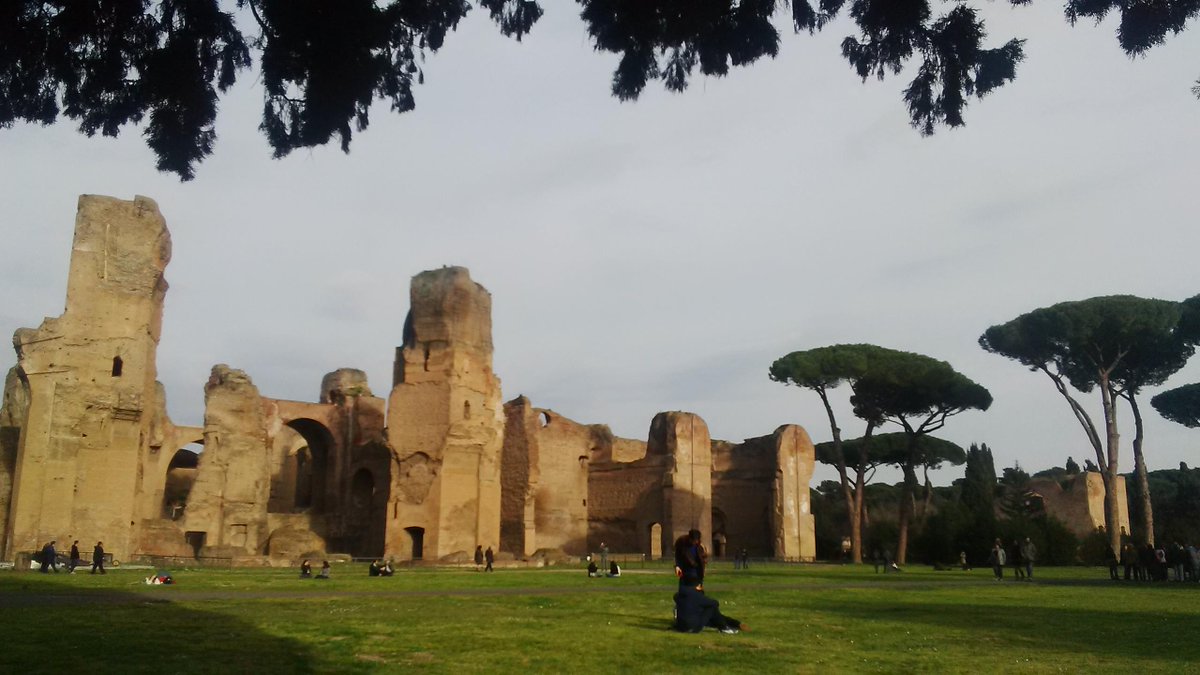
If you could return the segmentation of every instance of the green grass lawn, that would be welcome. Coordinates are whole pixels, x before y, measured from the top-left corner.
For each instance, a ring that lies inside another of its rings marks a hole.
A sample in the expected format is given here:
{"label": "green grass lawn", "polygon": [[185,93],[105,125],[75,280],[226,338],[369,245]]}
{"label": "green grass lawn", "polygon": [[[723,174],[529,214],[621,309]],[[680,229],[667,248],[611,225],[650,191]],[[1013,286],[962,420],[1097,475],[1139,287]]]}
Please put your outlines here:
{"label": "green grass lawn", "polygon": [[588,579],[581,568],[501,569],[493,574],[451,569],[400,569],[393,578],[367,578],[365,565],[335,567],[332,581],[299,580],[292,570],[174,570],[177,585],[151,588],[140,581],[148,571],[118,570],[104,576],[0,572],[0,672],[212,672],[221,673],[434,671],[439,672],[682,672],[711,671],[814,672],[1182,672],[1200,666],[1200,585],[1110,583],[1102,569],[1038,569],[1036,583],[993,582],[989,570],[934,572],[914,567],[903,574],[875,575],[870,567],[763,565],[738,573],[725,563],[710,570],[707,592],[721,601],[723,611],[749,624],[752,631],[738,635],[678,634],[669,630],[675,580],[667,566],[631,567],[621,579]]}

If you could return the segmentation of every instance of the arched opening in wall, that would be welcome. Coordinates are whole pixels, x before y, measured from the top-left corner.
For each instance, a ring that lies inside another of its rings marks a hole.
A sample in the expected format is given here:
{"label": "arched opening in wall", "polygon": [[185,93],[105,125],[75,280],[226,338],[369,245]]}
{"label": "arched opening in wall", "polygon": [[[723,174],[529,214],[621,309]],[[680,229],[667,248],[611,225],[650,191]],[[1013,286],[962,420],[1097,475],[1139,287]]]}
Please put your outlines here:
{"label": "arched opening in wall", "polygon": [[123,365],[123,359],[119,356],[113,357],[111,373],[112,377],[119,377],[122,375]]}
{"label": "arched opening in wall", "polygon": [[660,559],[662,556],[662,527],[660,523],[652,523],[649,527],[649,544],[648,551],[651,559]]}
{"label": "arched opening in wall", "polygon": [[405,528],[405,532],[410,536],[410,548],[412,556],[412,560],[423,560],[423,539],[425,531],[423,527],[413,527]]}
{"label": "arched opening in wall", "polygon": [[538,415],[538,421],[539,427],[546,427],[550,424],[551,420],[550,413],[543,411]]}
{"label": "arched opening in wall", "polygon": [[324,512],[326,508],[328,491],[330,487],[328,477],[329,461],[334,442],[331,432],[321,423],[311,419],[304,418],[290,421],[286,425],[302,436],[307,444],[297,449],[295,456],[296,467],[295,476],[295,499],[294,506],[296,510],[318,513]]}
{"label": "arched opening in wall", "polygon": [[199,455],[203,450],[203,443],[196,442],[176,451],[169,463],[166,472],[163,492],[162,517],[172,520],[178,520],[183,517],[191,490],[195,482],[198,470]]}
{"label": "arched opening in wall", "polygon": [[464,401],[463,406],[463,419],[465,420],[470,419],[471,415],[471,405],[469,401]]}
{"label": "arched opening in wall", "polygon": [[726,554],[727,535],[726,524],[727,520],[725,514],[718,508],[712,508],[712,529],[713,553],[715,558],[723,558]]}

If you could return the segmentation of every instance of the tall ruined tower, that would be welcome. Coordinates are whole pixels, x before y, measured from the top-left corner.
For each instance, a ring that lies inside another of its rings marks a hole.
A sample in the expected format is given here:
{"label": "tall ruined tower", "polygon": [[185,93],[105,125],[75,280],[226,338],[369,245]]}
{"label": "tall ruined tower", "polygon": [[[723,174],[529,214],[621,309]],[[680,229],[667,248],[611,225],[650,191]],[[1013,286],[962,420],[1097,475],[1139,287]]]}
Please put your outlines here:
{"label": "tall ruined tower", "polygon": [[388,404],[388,441],[395,454],[386,536],[386,554],[401,559],[435,559],[457,551],[472,552],[476,545],[498,549],[500,530],[500,460],[503,426],[499,379],[492,372],[491,297],[487,290],[473,281],[465,268],[451,267],[420,273],[411,280],[411,308],[405,324],[404,345],[397,350],[393,387]]}
{"label": "tall ruined tower", "polygon": [[134,547],[141,477],[148,464],[157,465],[153,413],[161,404],[156,383],[156,350],[160,335],[163,301],[167,286],[162,274],[170,258],[170,237],[156,203],[140,195],[132,201],[86,195],[79,199],[65,310],[59,318],[47,318],[38,329],[18,329],[13,340],[19,358],[18,375],[29,396],[23,419],[10,422],[20,430],[3,557],[11,559],[16,552],[35,550],[53,538],[63,547],[75,538],[88,545],[102,539],[106,550],[125,559]]}
{"label": "tall ruined tower", "polygon": [[712,550],[712,522],[711,441],[706,422],[696,414],[684,412],[664,412],[656,415],[652,420],[648,441],[647,455],[669,455],[673,460],[663,478],[662,485],[663,520],[662,537],[662,551],[671,551],[674,541],[694,528],[701,531],[707,549]]}

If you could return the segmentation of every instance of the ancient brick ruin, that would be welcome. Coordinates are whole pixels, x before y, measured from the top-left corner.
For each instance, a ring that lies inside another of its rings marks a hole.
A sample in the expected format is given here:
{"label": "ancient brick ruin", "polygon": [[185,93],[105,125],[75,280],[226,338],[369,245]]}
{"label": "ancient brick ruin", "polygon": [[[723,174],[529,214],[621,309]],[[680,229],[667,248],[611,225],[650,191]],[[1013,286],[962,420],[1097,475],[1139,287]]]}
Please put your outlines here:
{"label": "ancient brick ruin", "polygon": [[804,560],[814,557],[813,519],[808,506],[814,447],[803,429],[792,424],[739,444],[711,440],[704,420],[688,412],[664,412],[653,416],[646,441],[616,438],[605,425],[583,425],[519,397],[502,405],[500,382],[492,370],[491,295],[461,267],[421,272],[412,280],[411,301],[388,399],[374,397],[363,372],[345,368],[324,376],[317,403],[263,397],[246,372],[217,364],[206,384],[203,428],[174,425],[168,416],[156,363],[170,249],[170,235],[153,200],[80,197],[65,312],[13,337],[19,363],[6,376],[0,419],[0,558],[38,550],[48,539],[100,541],[119,559],[210,556],[243,564],[289,564],[296,559],[333,553],[412,560],[460,559],[480,544],[523,559],[542,553],[580,555],[605,543],[615,552],[668,556],[673,538],[698,527],[718,556],[745,548],[755,555]]}

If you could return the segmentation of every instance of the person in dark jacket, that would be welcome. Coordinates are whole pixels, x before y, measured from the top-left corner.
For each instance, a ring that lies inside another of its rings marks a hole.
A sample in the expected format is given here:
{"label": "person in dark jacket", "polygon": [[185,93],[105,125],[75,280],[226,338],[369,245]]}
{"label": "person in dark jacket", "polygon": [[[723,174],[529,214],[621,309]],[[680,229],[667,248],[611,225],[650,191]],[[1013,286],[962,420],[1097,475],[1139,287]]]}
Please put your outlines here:
{"label": "person in dark jacket", "polygon": [[492,547],[489,546],[486,550],[484,556],[486,564],[485,571],[488,572],[494,572],[493,565],[495,557]]}
{"label": "person in dark jacket", "polygon": [[1014,539],[1008,548],[1007,553],[1008,564],[1013,568],[1014,580],[1019,581],[1023,580],[1025,576],[1024,563],[1021,548],[1019,541]]}
{"label": "person in dark jacket", "polygon": [[474,553],[474,563],[476,567],[477,572],[481,570],[483,566],[484,560],[484,556],[482,548],[479,544],[477,546]]}
{"label": "person in dark jacket", "polygon": [[371,577],[376,577],[380,576],[381,572],[381,566],[379,561],[372,561],[370,565],[369,564],[368,575]]}
{"label": "person in dark jacket", "polygon": [[104,557],[105,553],[101,542],[98,541],[93,550],[91,574],[97,573],[97,571],[101,574],[106,574],[104,567]]}
{"label": "person in dark jacket", "polygon": [[300,566],[299,577],[303,579],[308,579],[312,578],[312,569],[310,561],[308,559],[304,559]]}
{"label": "person in dark jacket", "polygon": [[58,572],[56,559],[57,553],[54,546],[56,542],[52,540],[44,546],[41,552],[40,569],[40,573],[48,573],[51,569],[56,573]]}
{"label": "person in dark jacket", "polygon": [[702,543],[702,536],[699,530],[693,529],[686,535],[676,540],[674,548],[675,570],[681,586],[702,587],[707,559],[707,554]]}
{"label": "person in dark jacket", "polygon": [[676,618],[674,626],[675,630],[683,632],[698,633],[706,627],[714,628],[723,633],[736,633],[747,630],[746,626],[736,619],[721,614],[718,601],[707,596],[699,586],[681,586],[674,597]]}
{"label": "person in dark jacket", "polygon": [[78,540],[75,540],[72,545],[70,551],[70,556],[69,573],[73,574],[77,566],[79,566],[81,558],[78,546]]}

